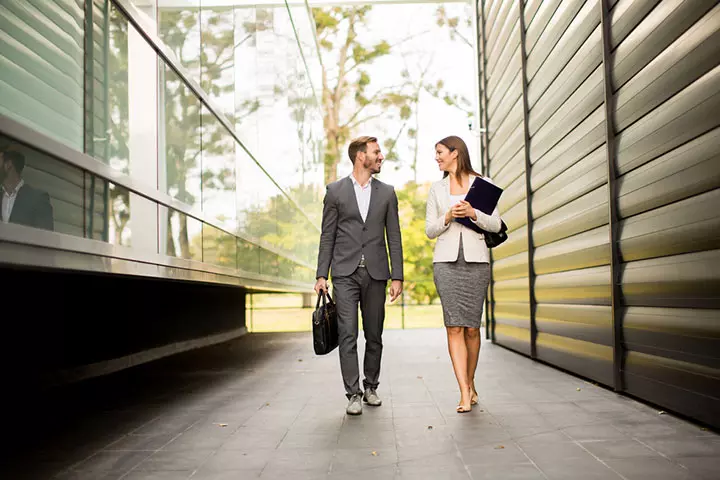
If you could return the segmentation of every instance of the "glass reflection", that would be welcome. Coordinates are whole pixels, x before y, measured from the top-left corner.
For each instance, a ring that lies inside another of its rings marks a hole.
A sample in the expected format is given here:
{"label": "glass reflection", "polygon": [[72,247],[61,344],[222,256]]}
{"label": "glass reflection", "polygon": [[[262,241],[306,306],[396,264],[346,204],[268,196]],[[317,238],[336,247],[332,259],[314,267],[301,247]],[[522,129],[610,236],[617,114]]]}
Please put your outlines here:
{"label": "glass reflection", "polygon": [[221,112],[232,121],[234,114],[234,87],[235,81],[234,48],[234,17],[232,8],[211,8],[201,7],[201,86],[215,104],[220,106]]}
{"label": "glass reflection", "polygon": [[207,109],[203,106],[202,128],[202,208],[204,213],[219,220],[225,227],[232,230],[236,228],[235,183],[235,150],[236,144],[234,139],[220,121]]}
{"label": "glass reflection", "polygon": [[258,62],[258,48],[257,37],[258,33],[272,28],[272,10],[257,8],[235,8],[235,32],[234,63],[238,68],[242,65],[242,70],[235,76],[235,118],[236,130],[246,147],[251,151],[256,152],[258,145],[258,112],[260,108],[260,103],[258,85],[258,73],[260,69]]}
{"label": "glass reflection", "polygon": [[236,240],[234,236],[207,224],[203,224],[202,229],[202,240],[203,262],[230,268],[236,268],[237,260],[237,250]]}
{"label": "glass reflection", "polygon": [[0,92],[0,113],[53,138],[79,151],[83,151],[84,127],[84,28],[85,14],[82,2],[69,2],[62,0],[47,0],[38,2],[10,1],[2,0],[0,11]]}
{"label": "glass reflection", "polygon": [[193,80],[200,83],[201,53],[200,14],[200,0],[185,0],[176,8],[158,8],[158,35],[165,44],[174,54],[181,64],[188,72]]}
{"label": "glass reflection", "polygon": [[103,60],[105,64],[103,70],[96,63],[96,81],[92,105],[94,114],[91,120],[95,132],[88,153],[109,164],[115,169],[155,186],[157,173],[155,153],[157,132],[157,92],[156,83],[157,57],[154,51],[118,8],[111,2],[108,7],[108,21],[93,29],[94,43],[106,50]]}
{"label": "glass reflection", "polygon": [[86,237],[126,247],[132,246],[132,238],[130,204],[130,192],[126,189],[86,172],[86,204],[87,208],[86,227]]}
{"label": "glass reflection", "polygon": [[201,133],[201,103],[190,89],[171,68],[163,64],[163,91],[162,114],[163,138],[160,143],[161,159],[164,163],[164,169],[161,165],[160,172],[166,174],[160,178],[160,187],[173,197],[193,207],[200,207],[201,193],[201,180],[200,175],[202,138]]}
{"label": "glass reflection", "polygon": [[264,275],[270,276],[277,277],[279,273],[279,258],[277,254],[261,247],[259,254],[260,260],[260,273]]}
{"label": "glass reflection", "polygon": [[0,222],[5,223],[13,223],[46,230],[53,230],[77,236],[83,236],[82,193],[83,175],[81,170],[69,166],[49,156],[17,142],[0,134]]}
{"label": "glass reflection", "polygon": [[202,261],[202,222],[186,215],[173,209],[161,206],[159,210],[160,212],[160,231],[161,233],[160,252],[165,255],[197,261]]}
{"label": "glass reflection", "polygon": [[276,214],[276,198],[282,194],[274,183],[244,151],[237,149],[237,186],[236,193],[238,230],[246,237],[264,240],[272,244],[278,244],[278,236]]}
{"label": "glass reflection", "polygon": [[278,275],[282,278],[289,280],[293,280],[295,275],[295,270],[297,265],[294,261],[282,256],[278,256]]}
{"label": "glass reflection", "polygon": [[314,283],[316,279],[315,276],[316,272],[314,269],[303,266],[299,267],[297,277],[296,275],[296,280],[302,282]]}
{"label": "glass reflection", "polygon": [[[258,60],[257,85],[262,105],[258,116],[258,136],[257,147],[253,152],[277,183],[299,204],[303,186],[322,183],[322,164],[317,143],[322,137],[318,128],[322,123],[317,101],[310,78],[298,46],[295,29],[286,9],[277,7],[271,10],[272,23],[269,28],[257,32],[258,46],[273,45],[274,49],[258,49]],[[266,161],[275,158],[285,159],[282,163]],[[275,141],[280,132],[284,142]],[[301,43],[310,43],[311,39],[304,40],[301,36]]]}
{"label": "glass reflection", "polygon": [[239,237],[237,240],[237,264],[239,269],[251,273],[260,273],[260,247]]}

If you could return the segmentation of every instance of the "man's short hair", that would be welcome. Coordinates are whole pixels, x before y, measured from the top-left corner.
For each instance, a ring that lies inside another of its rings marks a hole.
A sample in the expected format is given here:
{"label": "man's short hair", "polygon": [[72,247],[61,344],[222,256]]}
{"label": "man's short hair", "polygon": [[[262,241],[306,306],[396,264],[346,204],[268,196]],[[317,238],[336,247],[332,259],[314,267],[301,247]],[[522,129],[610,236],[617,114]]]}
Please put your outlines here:
{"label": "man's short hair", "polygon": [[370,143],[377,143],[377,138],[370,136],[361,136],[356,138],[351,141],[348,150],[348,154],[353,166],[358,152],[367,152],[367,145]]}
{"label": "man's short hair", "polygon": [[3,152],[3,161],[5,162],[10,161],[19,175],[23,172],[25,165],[25,159],[24,155],[20,152],[13,150],[7,150]]}

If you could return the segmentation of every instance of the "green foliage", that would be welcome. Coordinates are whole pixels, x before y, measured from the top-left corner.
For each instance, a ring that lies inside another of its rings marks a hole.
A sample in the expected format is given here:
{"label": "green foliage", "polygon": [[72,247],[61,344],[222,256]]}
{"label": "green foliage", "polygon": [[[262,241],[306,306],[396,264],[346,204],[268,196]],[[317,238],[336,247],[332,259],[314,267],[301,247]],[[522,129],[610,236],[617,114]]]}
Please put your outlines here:
{"label": "green foliage", "polygon": [[429,184],[423,184],[419,185],[413,182],[408,182],[404,188],[397,191],[403,240],[404,272],[406,280],[405,291],[413,302],[430,304],[438,297],[433,280],[433,242],[426,237],[425,230],[425,214],[427,195],[429,188]]}
{"label": "green foliage", "polygon": [[[343,157],[343,149],[351,137],[357,135],[362,126],[381,115],[388,117],[396,115],[402,120],[409,118],[412,110],[409,97],[391,89],[384,90],[373,88],[372,79],[366,68],[379,58],[392,54],[392,47],[386,39],[372,44],[363,43],[363,28],[367,27],[368,15],[372,8],[371,4],[363,6],[342,6],[317,8],[313,9],[317,35],[323,57],[323,93],[323,120],[325,135],[324,179],[327,184],[337,179],[337,166]],[[389,151],[385,160],[397,158]]]}

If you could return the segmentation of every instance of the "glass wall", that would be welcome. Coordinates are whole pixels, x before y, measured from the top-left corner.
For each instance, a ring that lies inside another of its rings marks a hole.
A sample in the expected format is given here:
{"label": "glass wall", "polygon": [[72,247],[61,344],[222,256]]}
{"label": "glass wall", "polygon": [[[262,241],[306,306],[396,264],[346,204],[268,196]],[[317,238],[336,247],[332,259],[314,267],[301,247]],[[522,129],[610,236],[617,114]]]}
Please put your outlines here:
{"label": "glass wall", "polygon": [[[0,137],[1,164],[22,157],[25,167],[15,174],[42,202],[43,212],[35,218],[20,220],[20,201],[5,223],[20,223],[140,251],[175,257],[285,281],[313,283],[322,199],[322,119],[314,82],[319,80],[319,61],[309,10],[304,7],[261,7],[202,0],[130,0],[119,5],[110,0],[7,0],[0,5],[0,113],[93,158],[122,176],[109,180],[38,151],[13,138]],[[161,58],[139,29],[158,37],[173,61]]]}

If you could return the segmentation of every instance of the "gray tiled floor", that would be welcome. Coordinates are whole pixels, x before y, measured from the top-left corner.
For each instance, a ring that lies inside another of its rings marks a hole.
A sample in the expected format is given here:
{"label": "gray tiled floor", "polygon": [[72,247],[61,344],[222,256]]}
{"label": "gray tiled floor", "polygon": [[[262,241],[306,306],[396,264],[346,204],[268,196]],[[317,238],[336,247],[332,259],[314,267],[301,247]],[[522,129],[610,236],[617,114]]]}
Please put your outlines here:
{"label": "gray tiled floor", "polygon": [[374,409],[366,407],[363,416],[347,418],[336,352],[326,358],[312,355],[309,334],[252,335],[223,346],[187,354],[99,381],[100,385],[75,396],[103,398],[71,421],[28,455],[33,461],[13,466],[15,475],[1,478],[115,479],[133,480],[220,479],[460,479],[720,479],[720,436],[645,405],[490,344],[483,344],[477,378],[481,404],[467,415],[454,412],[458,397],[442,330],[386,331],[385,354],[380,391],[385,405]]}

